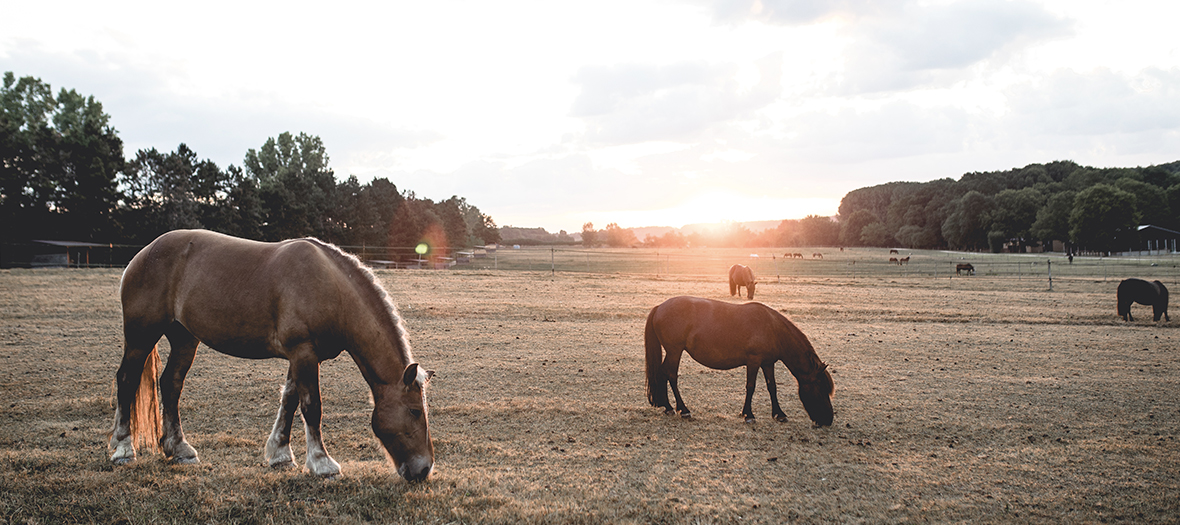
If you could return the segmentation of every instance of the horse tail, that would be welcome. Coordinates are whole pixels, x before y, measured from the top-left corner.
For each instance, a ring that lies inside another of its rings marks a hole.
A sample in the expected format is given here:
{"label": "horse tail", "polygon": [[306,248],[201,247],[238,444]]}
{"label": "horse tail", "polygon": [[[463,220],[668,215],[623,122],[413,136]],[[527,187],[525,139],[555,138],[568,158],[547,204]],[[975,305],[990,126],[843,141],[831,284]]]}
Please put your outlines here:
{"label": "horse tail", "polygon": [[130,430],[132,442],[141,447],[154,451],[158,449],[159,440],[162,435],[162,426],[158,390],[158,378],[160,366],[160,359],[157,347],[153,347],[145,362],[138,389],[130,407]]}
{"label": "horse tail", "polygon": [[646,392],[649,403],[653,406],[660,407],[670,406],[668,398],[667,385],[668,381],[662,367],[663,349],[655,330],[654,319],[657,307],[652,309],[647,318],[645,330],[645,342],[646,356],[645,360],[646,382]]}

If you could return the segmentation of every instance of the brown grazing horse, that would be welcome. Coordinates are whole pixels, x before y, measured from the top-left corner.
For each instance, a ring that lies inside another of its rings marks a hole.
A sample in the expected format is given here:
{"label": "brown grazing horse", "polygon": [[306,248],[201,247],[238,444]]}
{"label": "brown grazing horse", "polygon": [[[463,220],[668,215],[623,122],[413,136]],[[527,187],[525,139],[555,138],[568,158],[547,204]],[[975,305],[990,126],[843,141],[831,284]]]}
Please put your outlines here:
{"label": "brown grazing horse", "polygon": [[762,369],[772,404],[772,416],[782,423],[787,417],[778,403],[774,370],[776,363],[781,360],[798,381],[800,401],[816,426],[831,426],[834,416],[831,399],[834,389],[832,377],[805,335],[782,314],[760,303],[733,304],[702,298],[681,296],[670,299],[652,309],[648,316],[645,330],[647,398],[652,406],[664,408],[667,414],[673,411],[668,398],[669,384],[676,399],[676,410],[685,418],[690,417],[690,411],[685,405],[678,388],[678,370],[682,353],[686,351],[697,362],[709,368],[727,370],[745,365],[747,370],[746,396],[742,413],[747,423],[756,421],[751,406],[758,370]]}
{"label": "brown grazing horse", "polygon": [[[197,451],[185,440],[178,411],[179,398],[200,341],[220,352],[245,359],[282,358],[290,362],[277,416],[263,454],[272,467],[294,467],[289,436],[296,410],[301,411],[306,433],[306,466],[313,475],[332,477],[340,472],[339,464],[326,453],[321,435],[320,363],[347,350],[371,389],[373,404],[372,429],[403,479],[422,480],[431,473],[434,459],[423,390],[432,374],[413,362],[405,329],[393,303],[371,274],[356,258],[313,238],[271,243],[255,242],[203,230],[176,230],[160,236],[134,257],[124,272],[120,286],[124,323],[125,351],[117,373],[118,399],[111,440],[112,462],[119,464],[134,461],[136,442],[161,450],[174,463],[198,463]],[[157,342],[163,334],[172,346],[158,387],[163,406],[162,430],[156,397]]]}
{"label": "brown grazing horse", "polygon": [[1153,321],[1158,321],[1162,318],[1166,321],[1170,321],[1167,311],[1168,307],[1168,291],[1162,282],[1158,281],[1149,282],[1141,279],[1130,278],[1121,282],[1117,289],[1117,313],[1127,322],[1133,321],[1130,307],[1134,303],[1153,306]]}
{"label": "brown grazing horse", "polygon": [[756,282],[753,272],[749,267],[735,263],[729,270],[729,284],[731,296],[739,295],[741,287],[745,286],[747,293],[747,299],[752,300],[755,292]]}

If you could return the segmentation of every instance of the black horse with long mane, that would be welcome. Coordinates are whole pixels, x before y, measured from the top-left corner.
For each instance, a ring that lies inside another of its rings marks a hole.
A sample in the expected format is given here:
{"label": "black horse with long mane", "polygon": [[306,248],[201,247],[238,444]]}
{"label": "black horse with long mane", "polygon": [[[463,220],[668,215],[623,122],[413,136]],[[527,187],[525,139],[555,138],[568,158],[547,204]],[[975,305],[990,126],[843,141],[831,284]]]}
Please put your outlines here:
{"label": "black horse with long mane", "polygon": [[1135,278],[1129,278],[1121,282],[1117,289],[1117,313],[1126,321],[1133,321],[1130,308],[1133,303],[1153,306],[1153,320],[1158,321],[1163,317],[1166,321],[1170,321],[1167,313],[1168,305],[1168,291],[1164,284],[1158,280],[1151,282]]}
{"label": "black horse with long mane", "polygon": [[772,416],[780,422],[788,419],[778,403],[774,367],[781,360],[798,381],[800,401],[816,426],[831,426],[834,414],[831,399],[834,389],[832,377],[805,335],[782,314],[760,303],[734,304],[702,298],[682,296],[670,299],[652,309],[647,319],[645,331],[647,398],[652,406],[664,408],[666,413],[673,413],[668,397],[669,384],[676,399],[676,411],[686,418],[690,417],[690,411],[685,405],[678,388],[678,370],[682,353],[686,352],[699,363],[712,369],[727,370],[745,365],[747,369],[747,392],[742,413],[746,422],[755,422],[751,406],[758,370],[762,369],[772,404]]}

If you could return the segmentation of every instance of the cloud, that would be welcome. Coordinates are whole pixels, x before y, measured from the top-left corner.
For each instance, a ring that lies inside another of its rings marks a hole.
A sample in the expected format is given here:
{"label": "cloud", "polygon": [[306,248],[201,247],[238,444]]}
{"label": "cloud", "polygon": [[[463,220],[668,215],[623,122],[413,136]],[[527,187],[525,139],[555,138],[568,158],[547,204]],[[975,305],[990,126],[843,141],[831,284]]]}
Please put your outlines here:
{"label": "cloud", "polygon": [[1166,130],[1180,131],[1180,68],[1163,69],[1149,68],[1133,75],[1123,74],[1104,69],[1086,73],[1065,69],[1058,70],[1039,80],[1025,82],[1011,87],[1005,91],[1013,112],[1012,123],[1022,129],[1039,133],[1064,136],[1121,134],[1128,134]]}
{"label": "cloud", "polygon": [[103,106],[124,143],[124,155],[131,158],[137,150],[152,148],[171,151],[184,142],[202,158],[212,159],[220,165],[241,164],[247,149],[261,147],[268,137],[274,137],[285,131],[318,135],[323,139],[334,162],[369,151],[416,147],[441,139],[440,134],[427,130],[400,129],[360,117],[330,112],[313,106],[289,103],[271,93],[244,88],[216,95],[198,96],[185,93],[186,75],[180,68],[158,63],[143,65],[129,57],[118,54],[77,51],[66,53],[49,52],[32,42],[23,42],[7,51],[0,69],[13,72],[17,77],[34,76],[51,85],[55,91],[73,89],[86,96],[93,95]]}
{"label": "cloud", "polygon": [[906,1],[902,0],[717,0],[712,2],[712,14],[717,21],[725,23],[738,23],[746,21],[758,21],[766,23],[785,25],[798,25],[811,23],[833,16],[853,17],[880,16],[897,11]]}
{"label": "cloud", "polygon": [[782,52],[770,55],[757,62],[757,84],[743,85],[740,66],[734,63],[714,64],[702,62],[684,62],[666,65],[632,64],[582,67],[572,80],[582,89],[571,105],[571,116],[582,118],[587,127],[586,138],[590,143],[611,145],[652,141],[691,141],[710,128],[719,124],[748,117],[753,112],[773,102],[781,90]]}

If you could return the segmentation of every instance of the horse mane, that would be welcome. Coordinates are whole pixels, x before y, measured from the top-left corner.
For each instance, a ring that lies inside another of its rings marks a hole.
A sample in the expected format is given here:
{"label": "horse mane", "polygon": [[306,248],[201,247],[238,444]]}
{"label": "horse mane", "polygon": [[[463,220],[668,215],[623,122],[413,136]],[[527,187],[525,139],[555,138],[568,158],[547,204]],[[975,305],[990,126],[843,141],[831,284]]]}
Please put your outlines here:
{"label": "horse mane", "polygon": [[306,237],[299,240],[313,244],[330,257],[338,266],[345,270],[351,281],[357,282],[363,299],[371,306],[377,309],[389,312],[393,330],[397,337],[396,347],[401,351],[403,360],[407,365],[413,362],[409,340],[402,318],[387,291],[378,283],[376,275],[355,256],[344,251],[335,245],[325,242],[313,237]]}

